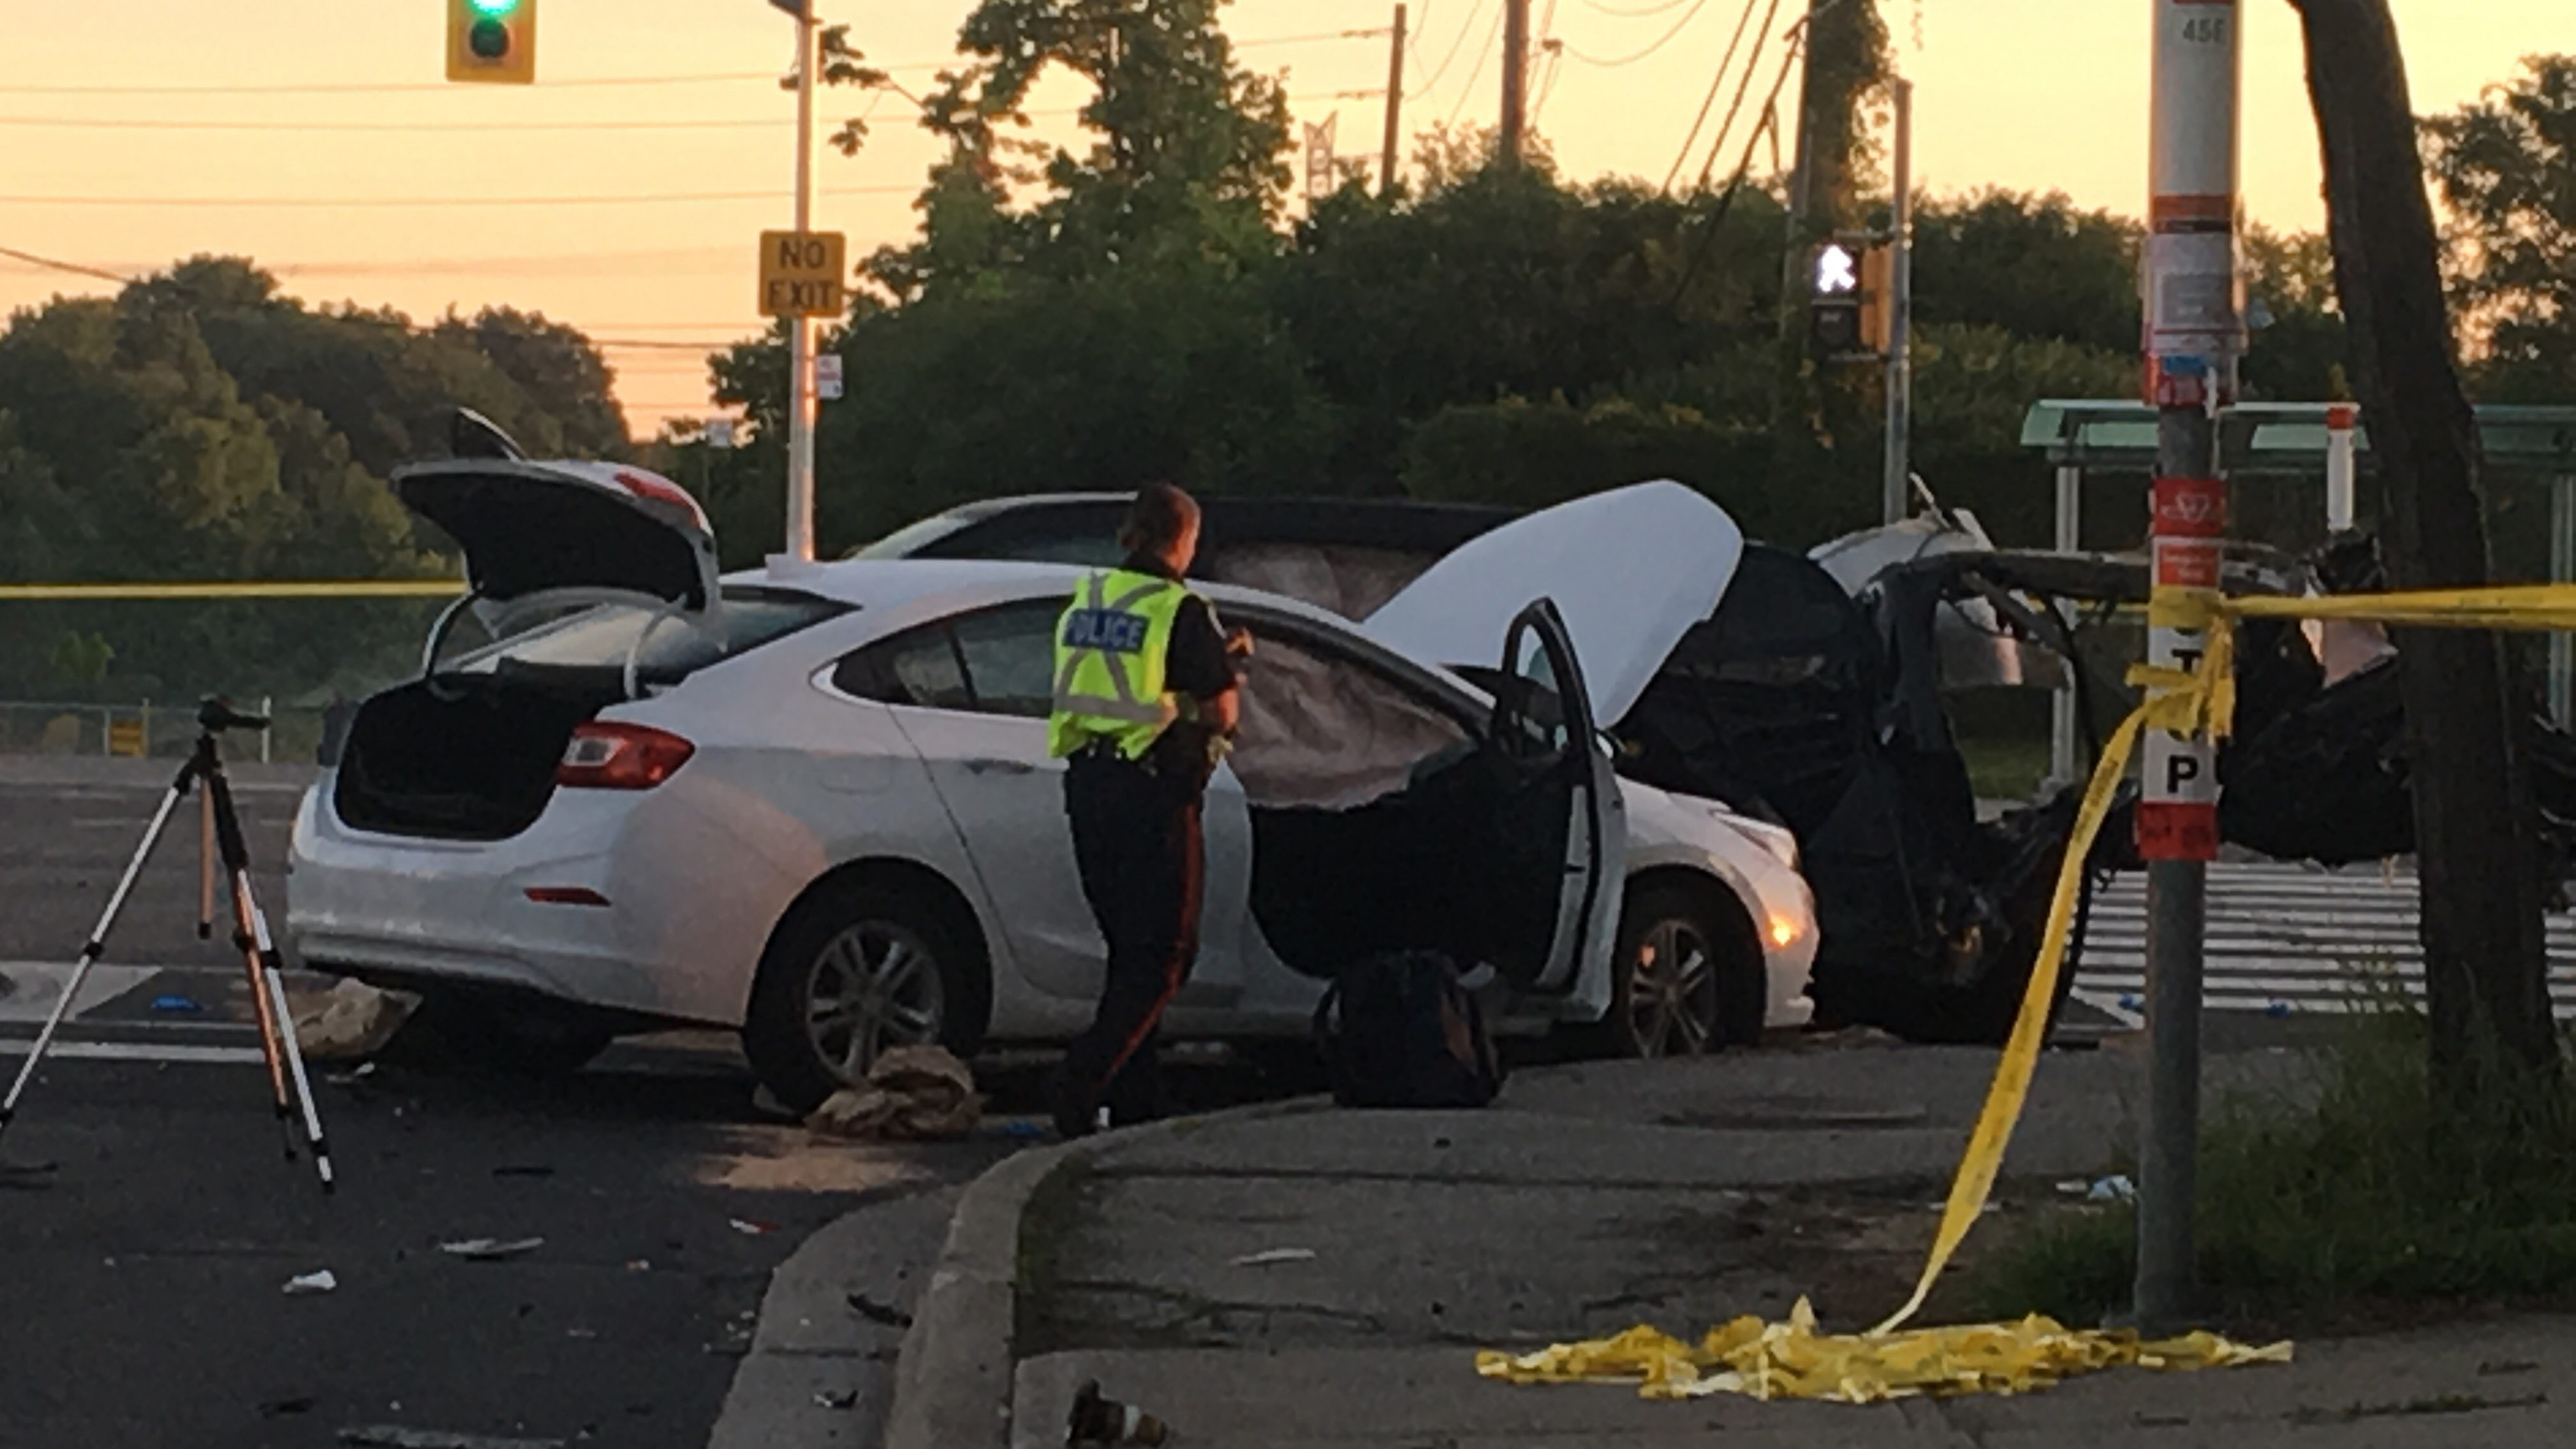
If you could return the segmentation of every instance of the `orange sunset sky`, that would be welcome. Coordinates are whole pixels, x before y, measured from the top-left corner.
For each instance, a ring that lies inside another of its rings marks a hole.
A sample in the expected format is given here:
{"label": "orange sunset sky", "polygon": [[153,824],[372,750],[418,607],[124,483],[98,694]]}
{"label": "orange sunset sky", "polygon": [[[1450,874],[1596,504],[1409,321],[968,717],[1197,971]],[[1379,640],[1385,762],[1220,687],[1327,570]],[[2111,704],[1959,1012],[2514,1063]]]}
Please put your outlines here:
{"label": "orange sunset sky", "polygon": [[[773,79],[790,59],[792,23],[762,0],[543,0],[538,87],[445,86],[440,0],[135,0],[113,6],[10,0],[0,57],[0,247],[127,275],[200,251],[249,254],[309,301],[390,304],[421,317],[496,301],[539,310],[608,339],[636,431],[706,411],[702,346],[754,331],[754,237],[789,220],[793,99]],[[2142,210],[2146,153],[2148,0],[1882,0],[1902,70],[1917,82],[1921,183],[1940,192],[1992,185],[2066,192],[2087,206]],[[1564,48],[1538,65],[1539,127],[1570,176],[1665,176],[1738,17],[1734,0],[1536,0],[1543,33]],[[1382,126],[1391,4],[1375,0],[1236,0],[1226,20],[1247,65],[1285,75],[1301,121],[1335,116],[1344,153],[1374,152]],[[2306,109],[2296,19],[2286,0],[2246,0],[2245,200],[2254,216],[2285,228],[2321,225],[2314,127]],[[2576,0],[2395,0],[2420,111],[2449,109],[2511,74],[2525,53],[2576,50]],[[824,152],[817,225],[850,233],[854,256],[912,230],[911,199],[934,150],[895,97],[826,95],[827,120],[871,111],[876,139],[855,161]],[[1445,120],[1490,124],[1497,110],[1500,0],[1413,0],[1407,131]],[[869,53],[917,91],[940,65],[972,0],[817,0]],[[113,285],[0,257],[0,304],[13,309]],[[1081,92],[1061,78],[1033,103],[1057,129]]]}

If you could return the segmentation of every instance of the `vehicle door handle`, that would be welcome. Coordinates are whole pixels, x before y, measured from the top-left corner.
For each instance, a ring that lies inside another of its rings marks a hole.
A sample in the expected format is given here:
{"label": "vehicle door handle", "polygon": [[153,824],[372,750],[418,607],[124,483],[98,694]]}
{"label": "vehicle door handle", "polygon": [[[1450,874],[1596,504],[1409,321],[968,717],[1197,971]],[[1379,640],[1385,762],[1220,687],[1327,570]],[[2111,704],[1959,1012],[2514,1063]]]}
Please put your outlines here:
{"label": "vehicle door handle", "polygon": [[1025,762],[1001,759],[969,759],[964,762],[966,770],[974,774],[1028,775],[1036,773],[1036,767]]}

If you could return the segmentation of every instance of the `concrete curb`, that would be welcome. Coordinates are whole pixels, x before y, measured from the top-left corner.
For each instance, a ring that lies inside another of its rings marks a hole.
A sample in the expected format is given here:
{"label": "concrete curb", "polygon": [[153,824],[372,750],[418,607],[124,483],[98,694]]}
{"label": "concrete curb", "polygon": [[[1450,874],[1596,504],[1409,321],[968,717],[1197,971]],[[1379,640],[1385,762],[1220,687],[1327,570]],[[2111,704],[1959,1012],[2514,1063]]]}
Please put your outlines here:
{"label": "concrete curb", "polygon": [[1009,1449],[1014,1388],[1018,1258],[1023,1216],[1032,1197],[1057,1171],[1121,1149],[1186,1135],[1214,1126],[1326,1110],[1330,1098],[1307,1097],[1162,1122],[1018,1154],[986,1172],[968,1188],[955,1213],[945,1245],[901,1347],[883,1449]]}

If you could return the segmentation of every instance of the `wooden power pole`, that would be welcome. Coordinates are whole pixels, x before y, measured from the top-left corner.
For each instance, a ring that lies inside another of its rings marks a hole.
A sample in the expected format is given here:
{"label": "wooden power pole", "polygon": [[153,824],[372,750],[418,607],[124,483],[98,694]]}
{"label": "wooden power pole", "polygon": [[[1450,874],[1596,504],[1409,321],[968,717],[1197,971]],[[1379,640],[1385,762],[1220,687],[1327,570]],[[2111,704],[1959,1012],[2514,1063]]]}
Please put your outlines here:
{"label": "wooden power pole", "polygon": [[1381,179],[1382,197],[1392,198],[1399,183],[1402,105],[1404,100],[1405,68],[1408,38],[1408,13],[1406,4],[1397,4],[1394,9]]}
{"label": "wooden power pole", "polygon": [[1498,161],[1506,168],[1518,169],[1525,155],[1530,41],[1530,0],[1505,0],[1503,91]]}

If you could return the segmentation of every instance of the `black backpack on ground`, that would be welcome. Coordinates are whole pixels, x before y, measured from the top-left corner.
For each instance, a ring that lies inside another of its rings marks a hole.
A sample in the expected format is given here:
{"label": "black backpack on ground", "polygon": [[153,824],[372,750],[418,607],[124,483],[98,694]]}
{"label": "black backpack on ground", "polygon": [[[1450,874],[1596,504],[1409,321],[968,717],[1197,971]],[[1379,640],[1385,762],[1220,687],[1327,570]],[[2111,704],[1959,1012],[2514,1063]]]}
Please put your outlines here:
{"label": "black backpack on ground", "polygon": [[1503,1073],[1476,1000],[1461,984],[1459,972],[1447,957],[1426,951],[1368,957],[1346,967],[1318,1004],[1314,1020],[1314,1041],[1332,1081],[1336,1101],[1344,1107],[1429,1109],[1481,1107],[1490,1103],[1502,1087]]}

